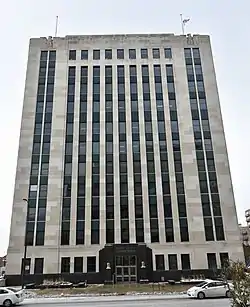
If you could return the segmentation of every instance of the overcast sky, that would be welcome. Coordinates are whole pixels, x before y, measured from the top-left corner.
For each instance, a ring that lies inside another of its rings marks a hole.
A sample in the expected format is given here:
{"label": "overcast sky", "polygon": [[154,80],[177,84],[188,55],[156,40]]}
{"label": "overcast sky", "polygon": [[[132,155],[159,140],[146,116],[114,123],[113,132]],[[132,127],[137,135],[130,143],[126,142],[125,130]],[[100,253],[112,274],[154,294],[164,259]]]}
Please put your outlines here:
{"label": "overcast sky", "polygon": [[249,80],[250,64],[249,14],[250,8],[250,2],[246,0],[176,0],[172,1],[164,0],[124,0],[93,0],[89,1],[77,0],[2,0],[0,14],[0,31],[1,37],[0,60],[0,95],[1,99],[0,124],[0,171],[1,218],[0,229],[1,234],[0,249],[0,256],[6,252],[8,244],[9,231],[18,147],[22,105],[29,37],[54,36],[56,15],[59,16],[58,36],[78,34],[153,33],[181,33],[180,13],[191,19],[186,28],[188,33],[210,34],[212,43],[222,110],[232,175],[237,209],[240,222],[244,223],[244,210],[250,207],[250,199],[248,192],[250,181],[249,153],[250,149],[250,102],[248,90],[250,86]]}

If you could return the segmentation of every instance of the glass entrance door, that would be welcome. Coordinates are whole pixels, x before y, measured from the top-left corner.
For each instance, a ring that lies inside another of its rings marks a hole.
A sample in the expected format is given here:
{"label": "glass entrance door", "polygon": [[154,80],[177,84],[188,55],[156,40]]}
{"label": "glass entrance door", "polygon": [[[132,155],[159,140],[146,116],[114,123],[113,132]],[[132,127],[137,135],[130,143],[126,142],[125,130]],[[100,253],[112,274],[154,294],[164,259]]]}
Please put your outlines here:
{"label": "glass entrance door", "polygon": [[137,271],[136,260],[136,256],[117,256],[116,259],[116,282],[119,283],[136,283],[137,281]]}

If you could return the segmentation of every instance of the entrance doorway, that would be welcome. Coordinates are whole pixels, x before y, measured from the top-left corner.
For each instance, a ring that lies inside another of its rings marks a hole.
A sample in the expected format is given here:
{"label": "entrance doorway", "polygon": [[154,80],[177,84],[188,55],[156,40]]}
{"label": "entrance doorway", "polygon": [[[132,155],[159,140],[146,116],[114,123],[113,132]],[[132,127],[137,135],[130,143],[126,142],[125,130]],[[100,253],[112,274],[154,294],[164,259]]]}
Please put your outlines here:
{"label": "entrance doorway", "polygon": [[136,283],[137,281],[137,264],[136,266],[137,261],[136,256],[129,256],[126,255],[122,256],[116,256],[116,283]]}

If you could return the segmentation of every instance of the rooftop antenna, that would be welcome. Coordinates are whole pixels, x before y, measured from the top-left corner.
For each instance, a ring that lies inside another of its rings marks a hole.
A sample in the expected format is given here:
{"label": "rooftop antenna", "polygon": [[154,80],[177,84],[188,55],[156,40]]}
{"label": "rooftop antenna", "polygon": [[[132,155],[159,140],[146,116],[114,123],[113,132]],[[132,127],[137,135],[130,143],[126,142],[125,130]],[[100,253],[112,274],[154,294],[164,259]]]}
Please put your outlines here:
{"label": "rooftop antenna", "polygon": [[58,25],[58,16],[56,16],[56,20],[55,33],[55,37],[57,37]]}
{"label": "rooftop antenna", "polygon": [[182,31],[182,35],[185,35],[185,26],[190,20],[190,18],[183,19],[183,14],[180,14],[181,23]]}

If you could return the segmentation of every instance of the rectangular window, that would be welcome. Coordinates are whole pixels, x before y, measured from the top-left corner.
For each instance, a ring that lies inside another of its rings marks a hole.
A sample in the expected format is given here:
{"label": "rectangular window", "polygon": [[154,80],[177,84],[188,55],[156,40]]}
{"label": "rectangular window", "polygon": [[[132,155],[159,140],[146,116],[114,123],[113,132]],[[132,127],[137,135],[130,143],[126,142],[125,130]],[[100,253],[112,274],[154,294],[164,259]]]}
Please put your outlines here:
{"label": "rectangular window", "polygon": [[136,59],[136,49],[129,49],[129,59]]}
{"label": "rectangular window", "polygon": [[76,60],[76,50],[69,50],[69,60]]}
{"label": "rectangular window", "polygon": [[177,259],[177,255],[175,254],[169,254],[168,257],[169,266],[169,270],[178,270]]}
{"label": "rectangular window", "polygon": [[111,60],[112,58],[112,49],[105,49],[105,59]]}
{"label": "rectangular window", "polygon": [[229,264],[229,257],[228,253],[220,253],[220,256],[221,268],[227,267]]}
{"label": "rectangular window", "polygon": [[152,54],[154,59],[159,59],[160,57],[160,49],[158,48],[153,48],[152,50]]}
{"label": "rectangular window", "polygon": [[213,227],[212,218],[210,217],[206,217],[208,218],[204,218],[204,223],[205,233],[206,241],[214,241],[214,236]]}
{"label": "rectangular window", "polygon": [[21,272],[24,272],[25,269],[25,274],[30,274],[31,258],[26,258],[24,263],[24,259],[22,259],[21,268]]}
{"label": "rectangular window", "polygon": [[83,257],[75,257],[74,260],[74,273],[82,273],[83,271]]}
{"label": "rectangular window", "polygon": [[214,253],[207,253],[207,259],[208,265],[208,269],[217,269],[217,267],[216,254]]}
{"label": "rectangular window", "polygon": [[34,273],[35,274],[43,274],[44,258],[35,258]]}
{"label": "rectangular window", "polygon": [[165,269],[164,255],[162,254],[160,255],[155,255],[156,266],[156,270],[160,271],[164,271]]}
{"label": "rectangular window", "polygon": [[117,59],[124,59],[124,49],[117,49]]}
{"label": "rectangular window", "polygon": [[[121,243],[129,243],[129,220],[127,219],[122,219],[121,222]],[[128,214],[128,206],[122,206],[121,209],[121,216],[122,218],[127,216]]]}
{"label": "rectangular window", "polygon": [[90,256],[92,257],[87,257],[87,272],[96,272],[96,257],[94,256]]}
{"label": "rectangular window", "polygon": [[62,257],[61,260],[61,273],[70,273],[70,257]]}
{"label": "rectangular window", "polygon": [[215,217],[214,220],[215,224],[216,240],[219,241],[223,241],[225,240],[224,229],[223,225],[223,221],[221,217]]}
{"label": "rectangular window", "polygon": [[143,59],[147,59],[148,57],[148,49],[141,49],[141,58]]}
{"label": "rectangular window", "polygon": [[164,50],[165,58],[167,58],[171,59],[172,57],[172,52],[171,48],[165,48]]}
{"label": "rectangular window", "polygon": [[181,258],[182,270],[189,270],[191,269],[190,264],[190,255],[188,254],[181,254]]}
{"label": "rectangular window", "polygon": [[100,60],[100,50],[93,50],[93,60]]}
{"label": "rectangular window", "polygon": [[81,50],[81,60],[88,60],[88,50]]}

